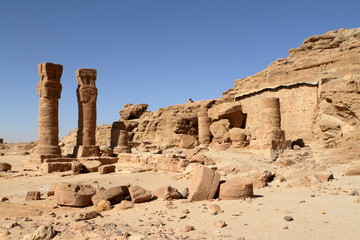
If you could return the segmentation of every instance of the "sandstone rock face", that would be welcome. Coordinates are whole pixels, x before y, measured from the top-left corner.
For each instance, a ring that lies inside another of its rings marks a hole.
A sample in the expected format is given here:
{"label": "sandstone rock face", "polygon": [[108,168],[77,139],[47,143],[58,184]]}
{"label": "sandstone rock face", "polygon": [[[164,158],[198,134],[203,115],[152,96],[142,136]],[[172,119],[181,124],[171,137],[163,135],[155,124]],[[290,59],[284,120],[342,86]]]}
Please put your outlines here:
{"label": "sandstone rock face", "polygon": [[359,103],[360,65],[359,51],[360,43],[360,28],[353,29],[341,29],[328,32],[324,34],[307,38],[300,47],[291,49],[287,58],[280,59],[274,62],[263,71],[243,79],[236,80],[233,88],[224,93],[222,100],[227,101],[236,100],[242,107],[242,111],[247,114],[246,129],[250,132],[256,131],[257,126],[256,122],[260,119],[259,103],[261,98],[268,97],[279,97],[281,104],[281,127],[286,133],[286,138],[292,140],[303,139],[305,143],[319,143],[316,137],[320,137],[321,143],[326,147],[346,146],[359,144],[353,139],[359,139],[358,134],[360,107]]}
{"label": "sandstone rock face", "polygon": [[[198,139],[200,144],[207,145],[211,143],[210,147],[226,149],[230,136],[229,131],[234,128],[242,128],[246,133],[247,139],[252,147],[252,141],[277,135],[281,139],[286,139],[294,142],[300,140],[307,145],[321,145],[328,148],[339,147],[349,149],[357,149],[360,142],[360,106],[359,102],[360,86],[360,59],[359,55],[360,41],[360,28],[354,29],[340,29],[306,39],[301,46],[290,50],[287,58],[279,59],[257,74],[235,81],[234,88],[224,92],[221,98],[207,101],[190,102],[162,108],[154,112],[144,111],[140,113],[122,114],[123,129],[128,131],[129,143],[134,150],[147,151],[162,150],[172,147],[179,147],[183,135],[189,135]],[[280,103],[278,120],[281,131],[285,133],[284,138],[280,137],[280,131],[274,131],[261,135],[260,132],[264,132],[263,123],[263,98],[278,98]],[[111,133],[111,126],[101,126],[96,137],[108,145]],[[347,154],[359,155],[357,151],[346,151]],[[208,126],[212,126],[211,132],[208,131]],[[229,121],[221,126],[222,121]],[[130,107],[136,109],[139,107]]]}
{"label": "sandstone rock face", "polygon": [[124,109],[119,112],[122,118],[126,120],[136,119],[140,118],[143,113],[147,110],[148,106],[148,104],[139,104],[135,105],[131,104],[124,104]]}
{"label": "sandstone rock face", "polygon": [[152,197],[152,195],[151,191],[145,189],[137,185],[131,185],[129,189],[130,195],[133,203],[140,203],[148,201],[150,201]]}
{"label": "sandstone rock face", "polygon": [[224,183],[220,184],[220,188],[219,195],[220,198],[226,200],[238,199],[250,197],[253,197],[253,185],[251,181],[247,179],[241,178],[234,178],[229,180]]}
{"label": "sandstone rock face", "polygon": [[91,198],[96,192],[95,188],[94,188],[90,185],[73,184],[65,183],[61,183],[56,186],[54,194],[54,199],[57,204],[63,206],[84,207],[92,204]]}
{"label": "sandstone rock face", "polygon": [[208,114],[210,118],[214,121],[222,119],[228,119],[231,127],[235,127],[240,128],[242,125],[245,118],[245,117],[242,111],[242,106],[238,103],[222,103],[220,104],[215,106],[209,109]]}
{"label": "sandstone rock face", "polygon": [[188,199],[192,200],[197,201],[212,199],[215,195],[218,190],[219,185],[220,181],[220,174],[217,172],[209,168],[204,166],[199,166],[194,172],[189,188],[189,194]]}

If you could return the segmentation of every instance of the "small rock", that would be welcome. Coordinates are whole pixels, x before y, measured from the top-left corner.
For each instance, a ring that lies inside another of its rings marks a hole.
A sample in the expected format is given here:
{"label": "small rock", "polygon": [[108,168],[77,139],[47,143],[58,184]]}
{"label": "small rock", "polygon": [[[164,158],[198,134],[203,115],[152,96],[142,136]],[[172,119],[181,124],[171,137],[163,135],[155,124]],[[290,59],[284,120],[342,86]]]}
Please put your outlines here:
{"label": "small rock", "polygon": [[190,211],[187,209],[185,209],[181,212],[184,214],[188,214]]}
{"label": "small rock", "polygon": [[80,212],[75,214],[74,219],[75,221],[86,220],[92,219],[98,217],[98,216],[102,216],[99,212],[93,211],[83,211],[85,212]]}
{"label": "small rock", "polygon": [[326,172],[321,172],[314,174],[314,177],[320,181],[323,182],[327,182],[332,179],[334,178],[332,173]]}
{"label": "small rock", "polygon": [[284,219],[286,221],[293,221],[294,220],[293,217],[289,216],[285,216]]}
{"label": "small rock", "polygon": [[210,214],[212,215],[216,215],[223,212],[219,205],[213,204],[211,205],[210,205],[207,207]]}
{"label": "small rock", "polygon": [[154,194],[158,199],[164,200],[177,199],[181,199],[183,197],[181,193],[175,188],[174,188],[169,185],[164,187],[163,187],[157,190]]}
{"label": "small rock", "polygon": [[285,230],[289,229],[288,226],[284,226],[283,229]]}
{"label": "small rock", "polygon": [[3,230],[0,234],[0,239],[7,239],[7,236],[11,233],[9,231],[5,229],[6,230]]}
{"label": "small rock", "polygon": [[188,216],[186,215],[182,215],[178,218],[183,219],[184,219]]}
{"label": "small rock", "polygon": [[42,225],[30,235],[24,237],[23,240],[49,240],[55,237],[56,233],[55,228],[51,225]]}
{"label": "small rock", "polygon": [[135,207],[134,206],[134,204],[130,201],[124,200],[119,203],[121,204],[118,204],[114,207],[118,210],[125,210],[131,208]]}
{"label": "small rock", "polygon": [[216,221],[214,224],[214,226],[218,228],[222,228],[226,226],[226,225],[225,221]]}
{"label": "small rock", "polygon": [[318,212],[321,214],[326,214],[326,212],[321,210],[321,211]]}
{"label": "small rock", "polygon": [[101,199],[97,204],[96,209],[94,209],[98,212],[107,211],[112,209],[112,207],[110,201],[105,200]]}
{"label": "small rock", "polygon": [[186,225],[182,230],[182,232],[186,232],[193,231],[195,229],[194,226],[188,225]]}
{"label": "small rock", "polygon": [[0,199],[0,203],[1,202],[9,201],[9,198],[5,197],[1,197]]}
{"label": "small rock", "polygon": [[358,203],[360,203],[360,197],[358,197],[356,201]]}

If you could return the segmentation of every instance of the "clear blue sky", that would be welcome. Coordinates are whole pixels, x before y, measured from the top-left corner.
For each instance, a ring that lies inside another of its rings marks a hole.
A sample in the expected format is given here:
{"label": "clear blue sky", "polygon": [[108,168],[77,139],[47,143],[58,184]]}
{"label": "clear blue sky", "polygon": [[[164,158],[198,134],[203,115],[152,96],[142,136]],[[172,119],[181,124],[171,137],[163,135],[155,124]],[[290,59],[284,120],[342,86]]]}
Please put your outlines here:
{"label": "clear blue sky", "polygon": [[46,0],[0,0],[0,137],[9,142],[17,142],[37,140],[37,116],[39,99],[35,89],[38,82],[37,65],[43,62],[51,62],[63,65],[64,69],[61,81],[63,89],[59,105],[60,137],[77,127],[77,108],[75,71],[79,68],[94,68],[98,70],[97,86],[99,92],[97,106],[98,114],[97,125],[111,123],[119,119],[118,111],[122,109],[125,103],[146,103],[150,105],[149,109],[154,111],[161,107],[188,102],[188,98],[199,100],[218,98],[223,92],[232,87],[235,79],[246,77],[262,70],[276,59],[286,57],[289,49],[299,46],[305,38],[339,28],[352,28],[360,26],[360,0],[332,0],[273,1],[243,0],[70,0],[52,1]]}

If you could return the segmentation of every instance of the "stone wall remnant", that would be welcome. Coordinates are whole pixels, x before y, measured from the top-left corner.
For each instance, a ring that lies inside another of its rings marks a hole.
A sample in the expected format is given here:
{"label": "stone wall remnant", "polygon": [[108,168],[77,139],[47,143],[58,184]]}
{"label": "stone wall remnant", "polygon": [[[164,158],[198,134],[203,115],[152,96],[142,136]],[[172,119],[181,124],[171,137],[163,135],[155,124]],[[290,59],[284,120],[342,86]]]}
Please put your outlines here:
{"label": "stone wall remnant", "polygon": [[40,98],[39,102],[38,123],[38,144],[35,152],[35,156],[30,160],[34,162],[42,163],[44,158],[59,157],[61,156],[61,150],[58,144],[59,140],[58,139],[59,130],[58,125],[58,100],[60,99],[62,87],[60,80],[63,70],[63,66],[59,64],[47,63],[42,63],[38,65],[38,73],[40,77],[40,81],[37,85],[37,93]]}
{"label": "stone wall remnant", "polygon": [[98,92],[96,86],[95,87],[96,81],[97,73],[96,69],[91,69],[81,68],[76,71],[76,76],[78,85],[77,92],[78,105],[79,115],[78,123],[77,142],[77,156],[81,157],[100,156],[100,148],[96,144],[95,134],[96,130],[96,104]]}

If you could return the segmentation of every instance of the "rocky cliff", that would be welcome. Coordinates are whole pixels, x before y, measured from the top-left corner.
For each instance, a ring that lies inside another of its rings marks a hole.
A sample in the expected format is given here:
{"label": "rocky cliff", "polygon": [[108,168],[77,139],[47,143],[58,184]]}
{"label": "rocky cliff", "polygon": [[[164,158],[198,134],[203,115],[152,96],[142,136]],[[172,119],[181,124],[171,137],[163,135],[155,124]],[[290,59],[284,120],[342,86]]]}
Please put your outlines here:
{"label": "rocky cliff", "polygon": [[[232,128],[240,129],[250,142],[259,136],[259,131],[263,129],[261,120],[263,116],[260,101],[265,98],[279,98],[280,102],[281,128],[285,132],[283,138],[293,141],[301,140],[307,144],[314,144],[329,148],[340,147],[355,148],[359,142],[360,109],[360,28],[354,29],[342,29],[307,38],[300,47],[289,50],[289,56],[278,60],[272,63],[264,70],[252,76],[236,80],[234,84],[234,88],[224,92],[221,98],[212,100],[186,103],[162,108],[154,112],[147,111],[147,104],[136,105],[126,104],[121,112],[120,121],[124,123],[125,128],[129,133],[130,142],[134,148],[159,150],[171,147],[183,147],[190,148],[199,144],[198,139],[198,114],[201,109],[207,109],[211,126],[212,141],[220,144],[230,142],[229,133]],[[99,145],[111,145],[111,126],[107,125],[98,130],[97,138]]]}

